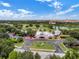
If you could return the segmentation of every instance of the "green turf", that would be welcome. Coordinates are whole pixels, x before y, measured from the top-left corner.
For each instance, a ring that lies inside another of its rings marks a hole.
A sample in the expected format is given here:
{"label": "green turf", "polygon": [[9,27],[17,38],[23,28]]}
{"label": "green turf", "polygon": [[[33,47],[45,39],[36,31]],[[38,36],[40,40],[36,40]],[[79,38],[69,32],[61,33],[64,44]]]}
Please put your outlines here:
{"label": "green turf", "polygon": [[17,43],[14,45],[18,46],[18,47],[23,45],[23,42],[19,42],[21,43]]}
{"label": "green turf", "polygon": [[38,41],[40,42],[33,42],[32,44],[32,48],[41,49],[54,49],[54,46],[50,44],[49,44],[46,42],[42,42]]}

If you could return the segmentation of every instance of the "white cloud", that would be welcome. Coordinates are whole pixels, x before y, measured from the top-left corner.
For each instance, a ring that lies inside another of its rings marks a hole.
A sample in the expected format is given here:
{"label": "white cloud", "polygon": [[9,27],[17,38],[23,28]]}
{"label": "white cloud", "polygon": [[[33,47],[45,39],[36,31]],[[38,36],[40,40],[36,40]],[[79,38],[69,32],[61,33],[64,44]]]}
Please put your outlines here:
{"label": "white cloud", "polygon": [[10,7],[12,6],[8,3],[4,2],[0,2],[0,6],[1,5],[5,7]]}
{"label": "white cloud", "polygon": [[37,0],[35,1],[44,2],[51,2],[53,0]]}
{"label": "white cloud", "polygon": [[79,7],[79,4],[74,4],[76,5],[72,5],[71,8],[74,8]]}
{"label": "white cloud", "polygon": [[78,21],[79,17],[79,14],[71,14],[73,15],[68,15],[64,18],[71,20],[76,20],[77,19]]}
{"label": "white cloud", "polygon": [[79,4],[74,4],[76,5],[73,5],[68,9],[67,10],[58,12],[57,15],[61,15],[66,14],[75,10],[75,8],[79,7]]}
{"label": "white cloud", "polygon": [[26,14],[32,14],[32,12],[24,9],[18,9],[19,12]]}
{"label": "white cloud", "polygon": [[49,14],[45,15],[39,15],[38,18],[40,20],[48,20],[53,19],[53,15],[52,14]]}
{"label": "white cloud", "polygon": [[46,4],[49,6],[52,7],[56,8],[54,9],[56,10],[60,10],[62,8],[63,4],[60,2],[56,0],[37,0],[35,1],[44,2],[50,2]]}
{"label": "white cloud", "polygon": [[63,11],[58,12],[57,15],[60,15],[68,13],[74,10],[75,9],[71,9],[70,7],[70,9]]}
{"label": "white cloud", "polygon": [[[32,13],[31,14],[22,12],[19,11],[19,13],[17,8],[17,11],[10,10],[4,9],[2,10],[0,10],[0,20],[48,20],[59,19],[57,20],[61,19],[65,19],[69,18],[70,20],[70,18],[77,19],[79,15],[70,15],[72,16],[66,15],[58,15],[54,14],[40,15],[36,15]],[[28,11],[27,9],[26,11]],[[32,12],[31,10],[30,12]],[[24,8],[24,10],[25,10],[25,9]]]}
{"label": "white cloud", "polygon": [[13,11],[4,9],[2,10],[0,10],[0,16],[4,17],[8,17],[13,15],[15,13]]}
{"label": "white cloud", "polygon": [[58,1],[53,1],[55,2],[51,2],[53,3],[48,5],[51,7],[53,7],[58,10],[62,8],[63,4],[62,3]]}
{"label": "white cloud", "polygon": [[[4,10],[0,10],[0,20],[12,20],[12,19],[16,20],[25,19],[32,19],[33,16],[36,16],[34,14],[30,13],[32,11],[26,12],[24,12],[29,10],[21,11],[17,9],[17,11],[8,10],[6,9],[2,9]],[[23,10],[24,10],[24,9],[23,8]]]}

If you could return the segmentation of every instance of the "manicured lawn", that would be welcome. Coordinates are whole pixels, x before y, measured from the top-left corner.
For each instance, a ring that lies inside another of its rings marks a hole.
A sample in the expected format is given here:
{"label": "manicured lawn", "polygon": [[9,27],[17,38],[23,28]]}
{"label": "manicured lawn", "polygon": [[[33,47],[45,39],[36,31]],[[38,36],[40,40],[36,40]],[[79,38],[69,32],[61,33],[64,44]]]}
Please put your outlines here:
{"label": "manicured lawn", "polygon": [[38,41],[40,42],[33,42],[32,44],[32,48],[41,49],[49,49],[53,50],[54,48],[54,46],[50,44],[46,43],[48,42],[44,42],[40,41],[42,42]]}
{"label": "manicured lawn", "polygon": [[23,45],[23,42],[19,42],[21,43],[15,43],[16,47],[17,45],[18,47]]}

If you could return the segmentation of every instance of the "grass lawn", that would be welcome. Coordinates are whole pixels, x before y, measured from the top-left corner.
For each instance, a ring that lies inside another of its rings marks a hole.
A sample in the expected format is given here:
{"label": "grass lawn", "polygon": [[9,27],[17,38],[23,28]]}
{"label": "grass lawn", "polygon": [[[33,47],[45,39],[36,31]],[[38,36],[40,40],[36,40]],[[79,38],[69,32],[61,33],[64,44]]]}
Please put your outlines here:
{"label": "grass lawn", "polygon": [[15,45],[19,47],[23,45],[23,42],[18,42],[20,43],[15,43]]}
{"label": "grass lawn", "polygon": [[49,44],[46,42],[39,41],[37,42],[33,42],[32,44],[32,48],[41,49],[46,49],[53,50],[54,48],[54,46],[50,44]]}

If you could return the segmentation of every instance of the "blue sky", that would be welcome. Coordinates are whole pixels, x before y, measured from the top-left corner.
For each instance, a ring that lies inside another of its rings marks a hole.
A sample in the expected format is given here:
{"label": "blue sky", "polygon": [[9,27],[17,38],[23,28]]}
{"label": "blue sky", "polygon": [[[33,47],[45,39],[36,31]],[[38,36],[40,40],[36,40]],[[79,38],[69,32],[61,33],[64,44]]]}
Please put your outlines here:
{"label": "blue sky", "polygon": [[35,19],[40,20],[40,19],[43,20],[47,20],[60,19],[58,20],[63,19],[69,19],[78,20],[79,18],[79,13],[78,15],[79,11],[79,0],[0,0],[0,20],[37,20]]}

